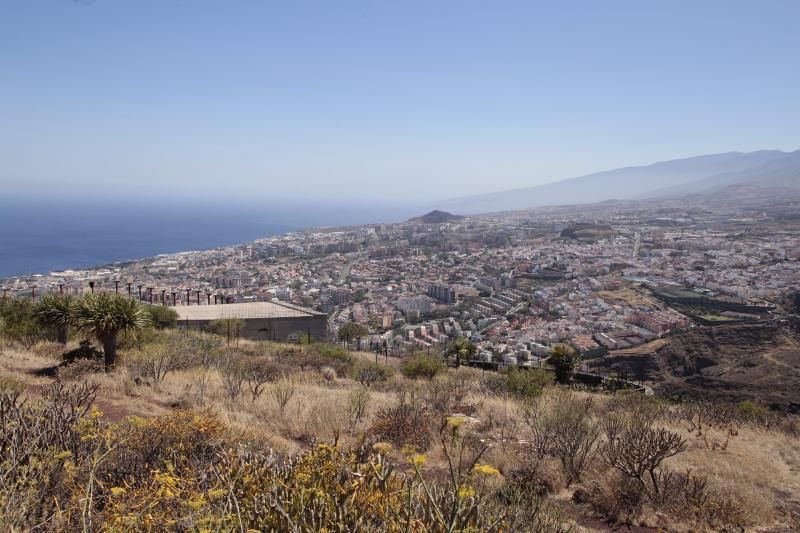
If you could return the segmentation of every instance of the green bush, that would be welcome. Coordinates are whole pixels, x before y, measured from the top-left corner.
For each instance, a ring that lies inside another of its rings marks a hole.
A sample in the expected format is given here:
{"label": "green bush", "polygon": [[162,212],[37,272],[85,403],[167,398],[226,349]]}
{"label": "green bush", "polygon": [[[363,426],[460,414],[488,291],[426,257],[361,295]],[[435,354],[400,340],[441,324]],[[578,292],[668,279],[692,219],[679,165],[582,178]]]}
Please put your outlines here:
{"label": "green bush", "polygon": [[358,381],[362,385],[368,388],[376,383],[389,381],[388,380],[393,376],[394,372],[392,368],[387,366],[374,363],[358,363],[353,369],[352,375],[354,380]]}
{"label": "green bush", "polygon": [[147,306],[146,308],[150,316],[152,325],[157,329],[175,328],[177,324],[178,314],[174,309],[164,306]]}
{"label": "green bush", "polygon": [[422,378],[431,379],[445,369],[444,364],[438,357],[426,355],[416,355],[404,361],[401,365],[401,372],[407,377],[413,379]]}
{"label": "green bush", "polygon": [[545,387],[553,383],[553,376],[545,370],[533,368],[526,369],[511,368],[503,372],[507,379],[506,386],[508,393],[519,398],[531,398],[540,395]]}
{"label": "green bush", "polygon": [[343,347],[324,344],[316,344],[311,347],[309,353],[315,353],[327,358],[346,363],[352,364],[353,360],[352,356]]}

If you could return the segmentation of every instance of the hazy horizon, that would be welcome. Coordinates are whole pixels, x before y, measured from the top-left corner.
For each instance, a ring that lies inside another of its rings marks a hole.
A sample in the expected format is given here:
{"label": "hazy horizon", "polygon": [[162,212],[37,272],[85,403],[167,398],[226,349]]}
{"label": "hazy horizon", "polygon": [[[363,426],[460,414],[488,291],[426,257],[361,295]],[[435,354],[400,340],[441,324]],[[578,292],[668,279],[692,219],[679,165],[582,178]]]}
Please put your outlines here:
{"label": "hazy horizon", "polygon": [[794,28],[800,8],[796,2],[714,2],[653,5],[633,2],[536,4],[463,2],[383,4],[372,3],[140,2],[133,4],[61,0],[46,3],[8,2],[0,6],[0,68],[5,96],[0,103],[5,128],[0,129],[0,186],[6,198],[111,198],[128,195],[152,198],[214,198],[256,202],[274,199],[430,204],[449,198],[528,187],[606,170],[704,154],[800,147],[799,72],[791,67],[800,38]]}

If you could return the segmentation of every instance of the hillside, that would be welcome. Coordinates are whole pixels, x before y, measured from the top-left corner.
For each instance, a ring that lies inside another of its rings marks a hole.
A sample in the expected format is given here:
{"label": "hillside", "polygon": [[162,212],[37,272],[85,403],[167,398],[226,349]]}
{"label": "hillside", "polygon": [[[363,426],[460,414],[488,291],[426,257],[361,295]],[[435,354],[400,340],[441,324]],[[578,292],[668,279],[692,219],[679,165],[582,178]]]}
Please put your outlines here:
{"label": "hillside", "polygon": [[736,152],[708,155],[665,161],[643,166],[634,166],[605,171],[537,186],[453,199],[443,203],[443,207],[460,212],[486,212],[529,208],[548,205],[579,204],[615,199],[635,199],[653,195],[667,186],[677,187],[722,174],[742,172],[779,160],[791,154],[776,150],[766,150],[746,153]]}
{"label": "hillside", "polygon": [[647,197],[679,197],[691,194],[715,194],[733,186],[745,185],[761,188],[785,188],[800,189],[800,150],[781,156],[759,165],[741,171],[722,173],[676,186],[672,186],[649,193]]}
{"label": "hillside", "polygon": [[464,216],[452,214],[441,210],[434,210],[422,216],[409,219],[406,223],[431,224],[437,224],[457,221],[463,219]]}
{"label": "hillside", "polygon": [[622,354],[613,354],[591,362],[594,368],[607,370],[626,371],[650,381],[659,395],[676,398],[701,398],[736,402],[744,400],[757,401],[779,410],[800,413],[800,338],[795,330],[773,324],[738,324],[740,325],[704,327],[671,336],[654,351],[632,350]]}
{"label": "hillside", "polygon": [[[16,467],[0,470],[0,507],[6,526],[22,531],[45,521],[44,531],[80,530],[90,514],[93,530],[183,529],[333,530],[346,524],[348,530],[482,530],[499,523],[503,531],[605,531],[627,523],[635,531],[752,529],[791,530],[800,524],[800,451],[796,418],[772,414],[755,404],[670,403],[641,396],[578,391],[552,384],[552,376],[539,369],[499,373],[446,367],[424,355],[403,361],[393,358],[374,363],[373,356],[323,344],[293,345],[245,341],[228,347],[223,337],[168,329],[123,347],[120,365],[108,374],[90,359],[60,364],[65,347],[50,343],[0,348],[0,439],[9,444],[0,450],[2,463]],[[660,442],[666,451],[656,459],[653,478],[639,476],[627,467],[638,452],[637,434]]]}

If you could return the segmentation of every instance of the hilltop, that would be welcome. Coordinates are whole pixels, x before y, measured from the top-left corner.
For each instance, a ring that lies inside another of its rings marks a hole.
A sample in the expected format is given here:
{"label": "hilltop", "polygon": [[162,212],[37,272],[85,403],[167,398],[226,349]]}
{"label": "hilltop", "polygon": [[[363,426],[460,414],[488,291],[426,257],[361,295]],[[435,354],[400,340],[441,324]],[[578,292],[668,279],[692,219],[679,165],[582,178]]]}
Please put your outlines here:
{"label": "hilltop", "polygon": [[456,221],[464,219],[464,216],[452,214],[441,210],[433,210],[426,214],[418,217],[412,218],[407,221],[409,223],[436,224]]}

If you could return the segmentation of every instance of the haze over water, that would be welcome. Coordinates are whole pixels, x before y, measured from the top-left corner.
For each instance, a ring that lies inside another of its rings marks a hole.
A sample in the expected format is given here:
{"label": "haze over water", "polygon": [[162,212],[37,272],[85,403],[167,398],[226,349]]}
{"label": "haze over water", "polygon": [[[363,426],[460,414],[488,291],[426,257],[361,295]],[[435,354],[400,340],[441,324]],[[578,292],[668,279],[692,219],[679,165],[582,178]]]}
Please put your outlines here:
{"label": "haze over water", "polygon": [[228,201],[188,205],[175,202],[168,205],[131,202],[125,205],[89,205],[66,202],[8,202],[0,212],[0,278],[72,268],[90,267],[112,262],[144,258],[164,253],[206,249],[245,242],[259,238],[312,227],[399,221],[419,213],[414,208],[355,204],[347,205],[337,202],[330,205],[319,203],[282,202],[278,205],[257,206]]}

